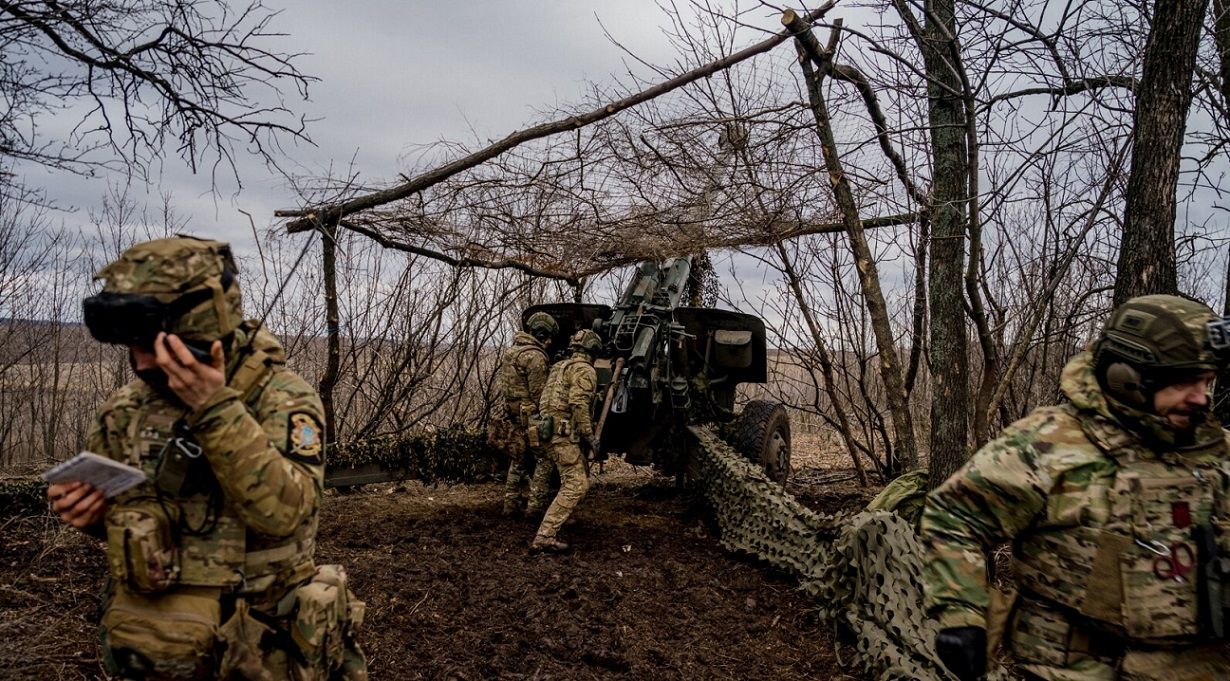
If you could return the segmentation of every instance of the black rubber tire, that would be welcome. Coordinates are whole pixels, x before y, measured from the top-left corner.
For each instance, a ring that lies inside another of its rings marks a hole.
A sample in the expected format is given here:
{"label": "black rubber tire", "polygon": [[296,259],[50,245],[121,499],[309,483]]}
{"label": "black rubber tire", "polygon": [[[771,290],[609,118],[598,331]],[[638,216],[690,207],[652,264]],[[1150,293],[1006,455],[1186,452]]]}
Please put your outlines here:
{"label": "black rubber tire", "polygon": [[751,462],[759,464],[769,478],[782,485],[786,483],[791,471],[790,447],[791,443],[790,424],[786,408],[780,402],[765,400],[749,401],[729,429],[731,445]]}

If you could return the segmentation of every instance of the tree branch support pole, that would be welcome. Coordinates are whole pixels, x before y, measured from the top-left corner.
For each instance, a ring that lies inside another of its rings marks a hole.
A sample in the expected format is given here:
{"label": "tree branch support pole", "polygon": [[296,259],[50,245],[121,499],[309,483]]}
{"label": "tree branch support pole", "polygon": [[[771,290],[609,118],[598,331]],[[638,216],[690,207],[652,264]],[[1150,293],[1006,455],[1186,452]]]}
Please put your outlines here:
{"label": "tree branch support pole", "polygon": [[[839,35],[840,21],[836,23],[827,49],[821,48],[810,28],[810,23],[788,9],[783,15],[782,22],[796,38],[796,45],[829,178],[855,260],[863,295],[871,320],[879,357],[879,367],[893,421],[894,437],[894,456],[886,461],[886,474],[891,477],[917,465],[918,450],[895,342],[891,330],[888,311],[880,283],[877,268],[860,219],[857,205],[840,159],[828,109],[822,93],[823,80],[832,65],[832,57]],[[813,59],[823,67],[817,69],[812,66]]]}
{"label": "tree branch support pole", "polygon": [[330,443],[336,442],[337,434],[334,400],[334,390],[340,374],[340,317],[338,301],[336,269],[336,239],[338,230],[335,222],[322,228],[322,267],[326,321],[327,354],[325,371],[320,380],[319,389],[325,417],[325,442]]}

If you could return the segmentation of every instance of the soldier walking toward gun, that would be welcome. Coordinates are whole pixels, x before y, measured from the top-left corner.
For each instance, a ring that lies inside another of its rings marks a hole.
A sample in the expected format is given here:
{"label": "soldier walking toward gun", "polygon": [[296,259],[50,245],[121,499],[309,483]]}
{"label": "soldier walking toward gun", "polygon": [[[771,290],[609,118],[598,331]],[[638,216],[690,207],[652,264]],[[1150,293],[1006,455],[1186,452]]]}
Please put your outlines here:
{"label": "soldier walking toward gun", "polygon": [[528,443],[527,430],[530,420],[538,411],[538,404],[548,376],[549,361],[548,354],[553,337],[560,331],[556,320],[546,312],[535,312],[525,321],[525,330],[517,332],[512,346],[502,355],[499,370],[499,384],[504,410],[493,419],[491,444],[505,453],[509,458],[502,514],[508,518],[523,513],[523,488],[533,480],[541,479],[540,484],[529,484],[531,496],[524,510],[531,517],[542,513],[547,503],[552,465],[543,447]]}
{"label": "soldier walking toward gun", "polygon": [[[530,547],[532,551],[563,552],[570,546],[556,538],[557,534],[590,486],[587,454],[596,451],[592,415],[597,380],[593,363],[602,349],[602,341],[594,331],[580,330],[572,336],[569,347],[573,355],[553,366],[542,393],[540,415],[534,426],[537,437],[548,444],[548,454],[560,471],[561,487],[545,514]],[[530,495],[535,494],[540,479],[536,477]]]}
{"label": "soldier walking toward gun", "polygon": [[[1154,295],[1131,299],[1115,310],[1094,348],[1071,359],[1062,373],[1063,404],[1036,409],[977,452],[967,465],[930,494],[922,520],[922,538],[929,554],[924,576],[928,609],[940,619],[935,651],[961,681],[979,679],[986,671],[988,632],[1001,632],[1026,678],[1052,681],[1184,681],[1230,679],[1224,620],[1230,550],[1230,460],[1225,432],[1209,413],[1211,384],[1230,356],[1230,318],[1219,318],[1205,305],[1176,296]],[[1014,605],[989,598],[986,555],[989,546],[1013,541],[1013,570],[1019,591]]]}

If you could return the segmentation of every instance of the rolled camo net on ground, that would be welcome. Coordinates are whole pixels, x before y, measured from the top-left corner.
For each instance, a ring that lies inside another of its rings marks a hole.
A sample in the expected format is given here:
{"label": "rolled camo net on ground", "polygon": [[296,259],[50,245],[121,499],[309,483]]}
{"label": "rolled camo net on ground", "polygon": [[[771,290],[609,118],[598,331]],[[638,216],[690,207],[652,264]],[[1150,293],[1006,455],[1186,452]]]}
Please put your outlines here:
{"label": "rolled camo net on ground", "polygon": [[849,517],[826,516],[805,507],[708,429],[695,427],[691,430],[700,442],[698,480],[720,530],[720,543],[728,550],[750,554],[798,578],[803,589],[817,599],[824,613],[847,626],[857,640],[859,661],[871,677],[885,681],[894,680],[947,681],[952,678],[943,668],[931,648],[938,625],[924,614],[922,581],[923,549],[911,526],[893,513],[865,512]]}

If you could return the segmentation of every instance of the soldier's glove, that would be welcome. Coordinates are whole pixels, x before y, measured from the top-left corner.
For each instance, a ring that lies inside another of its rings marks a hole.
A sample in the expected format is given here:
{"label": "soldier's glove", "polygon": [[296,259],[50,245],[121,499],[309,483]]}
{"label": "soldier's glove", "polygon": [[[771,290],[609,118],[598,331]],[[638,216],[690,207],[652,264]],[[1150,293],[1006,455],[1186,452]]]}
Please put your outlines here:
{"label": "soldier's glove", "polygon": [[580,439],[584,453],[588,461],[595,462],[605,461],[608,458],[603,454],[599,452],[597,445],[592,434],[581,434]]}
{"label": "soldier's glove", "polygon": [[937,654],[949,671],[962,681],[979,681],[986,673],[986,652],[987,644],[985,628],[973,626],[943,628],[936,636],[935,645]]}

